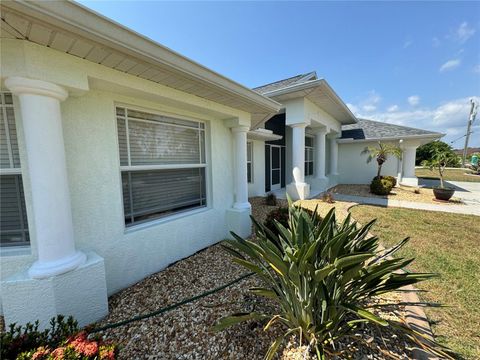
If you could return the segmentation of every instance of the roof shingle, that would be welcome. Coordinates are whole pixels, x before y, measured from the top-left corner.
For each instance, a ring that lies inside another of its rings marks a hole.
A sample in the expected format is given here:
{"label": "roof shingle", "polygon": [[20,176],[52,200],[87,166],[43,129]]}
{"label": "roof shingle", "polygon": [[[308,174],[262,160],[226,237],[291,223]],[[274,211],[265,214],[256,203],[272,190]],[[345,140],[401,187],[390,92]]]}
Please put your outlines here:
{"label": "roof shingle", "polygon": [[342,126],[342,139],[366,140],[370,139],[391,138],[400,138],[425,135],[426,136],[430,136],[435,135],[442,136],[443,134],[426,130],[408,127],[365,119],[358,119],[357,124],[346,125]]}
{"label": "roof shingle", "polygon": [[273,91],[281,89],[294,85],[301,84],[308,81],[317,79],[317,75],[315,71],[307,73],[298,75],[285,79],[281,80],[251,89],[263,95],[264,94]]}

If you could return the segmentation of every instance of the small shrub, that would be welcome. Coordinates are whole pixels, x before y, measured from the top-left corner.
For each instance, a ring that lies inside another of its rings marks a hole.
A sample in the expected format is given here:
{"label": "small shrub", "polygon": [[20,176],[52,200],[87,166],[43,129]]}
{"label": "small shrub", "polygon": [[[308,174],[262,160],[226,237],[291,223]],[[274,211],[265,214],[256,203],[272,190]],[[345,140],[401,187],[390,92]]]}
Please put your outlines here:
{"label": "small shrub", "polygon": [[287,228],[288,226],[289,215],[289,211],[287,207],[280,207],[278,208],[273,210],[269,213],[268,214],[264,223],[264,226],[274,233],[276,234],[278,232],[276,226],[275,227],[275,222],[277,222],[281,224],[285,227]]}
{"label": "small shrub", "polygon": [[414,191],[415,194],[420,194],[421,192],[419,188],[415,188]]}
{"label": "small shrub", "polygon": [[334,197],[332,192],[327,192],[322,195],[322,201],[330,204],[335,203]]}
{"label": "small shrub", "polygon": [[277,198],[275,194],[270,192],[271,193],[268,193],[265,199],[265,204],[271,206],[276,206],[277,204]]}
{"label": "small shrub", "polygon": [[392,189],[393,187],[393,183],[388,179],[384,177],[375,177],[372,181],[370,185],[370,190],[373,194],[380,195],[388,195]]}
{"label": "small shrub", "polygon": [[392,182],[394,188],[397,184],[397,179],[393,176],[384,176],[382,177]]}
{"label": "small shrub", "polygon": [[113,360],[116,358],[117,352],[115,345],[103,343],[100,339],[88,339],[88,335],[84,330],[74,336],[72,336],[55,348],[51,348],[42,346],[20,354],[17,358],[17,360],[49,360],[54,359],[75,360],[79,359],[84,360]]}
{"label": "small shrub", "polygon": [[63,341],[74,334],[79,331],[77,321],[71,316],[66,319],[63,315],[58,315],[50,320],[50,328],[40,331],[39,329],[39,321],[33,323],[28,323],[24,326],[18,326],[14,323],[10,325],[8,331],[1,333],[0,337],[1,347],[0,358],[5,359],[16,359],[19,353],[35,349],[41,346],[56,347]]}
{"label": "small shrub", "polygon": [[42,331],[39,330],[39,321],[21,326],[14,324],[10,325],[8,331],[1,333],[1,347],[0,358],[7,360],[20,359],[18,360],[66,359],[99,360],[103,359],[107,360],[114,359],[117,351],[115,345],[109,345],[105,344],[99,340],[89,340],[85,331],[79,333],[78,322],[71,316],[66,319],[63,315],[58,315],[50,320],[50,327]]}

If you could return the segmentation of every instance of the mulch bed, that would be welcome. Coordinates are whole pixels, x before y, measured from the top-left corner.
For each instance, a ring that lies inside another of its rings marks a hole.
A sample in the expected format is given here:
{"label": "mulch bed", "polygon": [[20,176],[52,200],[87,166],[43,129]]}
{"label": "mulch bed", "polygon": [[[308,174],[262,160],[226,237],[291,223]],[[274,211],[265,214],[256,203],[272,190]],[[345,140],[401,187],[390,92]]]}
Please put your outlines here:
{"label": "mulch bed", "polygon": [[[120,344],[120,359],[263,359],[270,344],[279,333],[280,329],[274,327],[264,332],[261,324],[254,322],[244,323],[216,333],[211,331],[211,327],[222,317],[237,312],[260,310],[273,305],[249,293],[248,288],[258,285],[258,278],[250,277],[222,291],[158,316],[104,331],[103,336]],[[244,274],[246,270],[232,263],[229,254],[219,245],[214,245],[161,271],[114,295],[109,298],[109,316],[96,325],[102,326],[156,310],[222,285]],[[360,333],[336,343],[334,348],[329,349],[334,359],[412,359],[411,349],[415,345],[391,329],[368,325]],[[310,359],[305,353],[306,348],[297,344],[298,339],[293,335],[289,342],[279,352],[277,358],[286,360],[299,359]],[[260,221],[264,220],[269,211],[275,208],[263,205],[263,198],[251,198],[253,215]],[[402,306],[383,310],[382,316],[402,320],[405,314]],[[344,202],[324,206],[341,206],[347,208]],[[372,301],[390,301],[391,299],[372,299]],[[280,200],[280,205],[287,205]]]}

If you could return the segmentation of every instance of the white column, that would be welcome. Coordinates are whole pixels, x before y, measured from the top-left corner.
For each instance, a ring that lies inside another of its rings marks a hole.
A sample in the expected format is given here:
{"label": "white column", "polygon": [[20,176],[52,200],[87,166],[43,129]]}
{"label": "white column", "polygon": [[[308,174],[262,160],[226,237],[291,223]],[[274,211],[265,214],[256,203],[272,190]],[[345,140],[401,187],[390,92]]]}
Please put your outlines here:
{"label": "white column", "polygon": [[315,134],[315,168],[316,178],[322,180],[326,179],[325,174],[325,166],[326,160],[325,162],[326,150],[326,129],[321,129],[323,130],[318,130]]}
{"label": "white column", "polygon": [[247,133],[250,127],[244,126],[232,127],[232,131],[234,135],[234,180],[235,202],[233,207],[236,209],[249,209],[251,206],[248,200],[248,190],[247,167]]}
{"label": "white column", "polygon": [[402,157],[398,159],[397,160],[397,187],[399,186],[402,180],[403,172],[403,150],[402,146],[403,140],[400,140],[399,142],[399,146],[402,150]]}
{"label": "white column", "polygon": [[292,149],[291,147],[292,154],[293,182],[287,185],[287,192],[292,200],[305,199],[309,197],[310,189],[310,185],[305,182],[305,129],[307,125],[306,123],[289,124],[292,129]]}
{"label": "white column", "polygon": [[333,175],[338,175],[338,144],[336,140],[336,137],[331,137],[330,140],[330,174]]}
{"label": "white column", "polygon": [[296,124],[289,125],[292,129],[292,154],[293,176],[293,183],[298,184],[304,184],[305,165],[305,131],[306,123],[300,123]]}
{"label": "white column", "polygon": [[408,146],[405,145],[403,151],[403,159],[402,161],[403,165],[402,184],[410,186],[418,186],[418,180],[415,174],[415,168],[416,150],[417,146],[412,145]]}
{"label": "white column", "polygon": [[19,97],[25,139],[28,164],[28,174],[31,187],[33,218],[35,233],[35,237],[38,253],[38,260],[29,268],[29,275],[33,278],[45,278],[64,273],[74,269],[85,262],[86,256],[75,249],[70,199],[67,176],[60,104],[68,95],[66,90],[54,84],[42,81],[18,77],[10,77],[5,82],[6,87]]}

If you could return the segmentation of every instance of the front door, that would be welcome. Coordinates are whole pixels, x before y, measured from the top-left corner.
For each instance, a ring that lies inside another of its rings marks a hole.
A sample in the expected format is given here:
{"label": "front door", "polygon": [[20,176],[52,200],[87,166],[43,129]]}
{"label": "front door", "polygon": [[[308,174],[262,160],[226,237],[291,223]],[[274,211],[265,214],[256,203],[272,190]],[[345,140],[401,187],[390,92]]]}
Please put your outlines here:
{"label": "front door", "polygon": [[271,169],[270,180],[271,178],[271,190],[276,190],[281,188],[281,146],[271,145],[271,149],[270,153],[271,157],[270,159]]}

